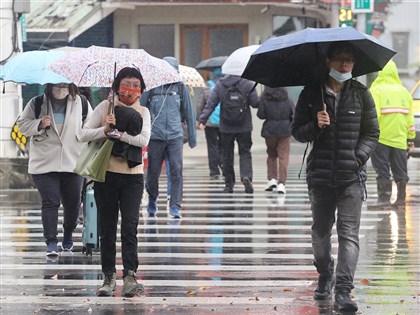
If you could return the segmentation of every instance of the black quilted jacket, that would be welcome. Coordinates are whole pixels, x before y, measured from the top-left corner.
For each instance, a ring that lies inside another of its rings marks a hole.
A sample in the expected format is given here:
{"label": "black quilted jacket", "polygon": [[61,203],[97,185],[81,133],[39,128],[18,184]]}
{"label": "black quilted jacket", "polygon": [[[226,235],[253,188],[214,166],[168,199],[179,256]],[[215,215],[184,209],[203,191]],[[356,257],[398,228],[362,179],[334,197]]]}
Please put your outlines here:
{"label": "black quilted jacket", "polygon": [[338,107],[335,106],[335,98],[325,92],[325,87],[323,87],[323,95],[331,122],[330,126],[320,129],[317,125],[317,112],[322,110],[321,85],[315,86],[306,86],[302,92],[297,103],[292,128],[292,135],[298,142],[312,142],[312,149],[307,159],[307,166],[306,170],[308,187],[314,186],[341,187],[349,185],[360,180],[366,180],[366,163],[378,142],[379,134],[379,129],[374,101],[368,89],[362,84],[354,80],[349,80],[344,85]]}

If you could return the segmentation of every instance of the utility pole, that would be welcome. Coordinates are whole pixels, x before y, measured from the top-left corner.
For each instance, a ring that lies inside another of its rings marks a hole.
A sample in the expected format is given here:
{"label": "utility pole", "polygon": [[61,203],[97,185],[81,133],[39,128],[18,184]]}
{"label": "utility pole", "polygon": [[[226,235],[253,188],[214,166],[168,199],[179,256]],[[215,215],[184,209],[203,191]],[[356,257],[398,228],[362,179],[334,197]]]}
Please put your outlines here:
{"label": "utility pole", "polygon": [[[4,64],[17,53],[22,51],[22,45],[21,26],[19,20],[20,13],[29,11],[29,2],[21,0],[2,0],[0,3],[0,18],[2,27],[0,29],[0,61],[2,65]],[[11,130],[16,118],[22,110],[21,86],[17,84],[10,82],[5,83],[1,81],[0,86],[1,90],[0,95],[0,158],[4,159],[16,157],[19,151],[10,136]]]}

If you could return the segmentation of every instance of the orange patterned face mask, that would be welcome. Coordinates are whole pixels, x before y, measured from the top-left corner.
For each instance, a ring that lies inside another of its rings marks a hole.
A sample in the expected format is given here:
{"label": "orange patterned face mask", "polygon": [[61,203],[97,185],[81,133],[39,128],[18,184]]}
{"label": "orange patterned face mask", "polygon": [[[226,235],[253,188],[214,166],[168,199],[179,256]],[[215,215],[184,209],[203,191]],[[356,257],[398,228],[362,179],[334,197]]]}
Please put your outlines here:
{"label": "orange patterned face mask", "polygon": [[127,105],[131,105],[137,100],[141,97],[141,89],[126,87],[128,86],[121,85],[119,89],[119,100],[123,103]]}

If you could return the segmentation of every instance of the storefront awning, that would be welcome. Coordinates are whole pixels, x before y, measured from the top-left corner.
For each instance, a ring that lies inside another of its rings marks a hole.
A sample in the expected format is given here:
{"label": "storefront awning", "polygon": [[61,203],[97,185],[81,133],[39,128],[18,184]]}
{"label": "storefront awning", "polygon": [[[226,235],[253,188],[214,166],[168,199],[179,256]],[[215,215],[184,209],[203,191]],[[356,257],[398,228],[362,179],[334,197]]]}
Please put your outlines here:
{"label": "storefront awning", "polygon": [[111,14],[116,10],[123,7],[131,10],[135,7],[128,4],[114,3],[116,4],[100,1],[78,1],[58,0],[56,1],[36,1],[31,2],[31,11],[26,17],[27,41],[32,45],[36,44],[42,47],[47,41],[50,46],[56,43],[70,42],[85,31]]}

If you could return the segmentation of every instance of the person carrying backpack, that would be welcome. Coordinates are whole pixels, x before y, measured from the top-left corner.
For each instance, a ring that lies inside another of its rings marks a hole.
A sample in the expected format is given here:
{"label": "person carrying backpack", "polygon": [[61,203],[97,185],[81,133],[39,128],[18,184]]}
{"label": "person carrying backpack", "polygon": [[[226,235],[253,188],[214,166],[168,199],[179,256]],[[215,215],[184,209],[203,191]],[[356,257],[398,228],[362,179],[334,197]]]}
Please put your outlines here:
{"label": "person carrying backpack", "polygon": [[[181,207],[183,191],[183,177],[182,173],[183,161],[183,130],[181,122],[186,122],[188,133],[188,143],[191,149],[196,146],[196,129],[195,112],[192,106],[189,94],[187,89],[183,82],[177,82],[157,87],[145,92],[142,96],[140,103],[149,109],[151,117],[151,136],[148,148],[148,169],[146,179],[146,187],[149,197],[147,208],[148,216],[155,216],[157,212],[157,200],[159,193],[159,179],[163,162],[166,156],[169,160],[170,168],[171,192],[170,193],[170,208],[169,213],[171,218],[176,219],[181,219]],[[173,57],[164,57],[164,59],[177,70],[179,66],[177,59]]]}
{"label": "person carrying backpack", "polygon": [[258,96],[251,81],[242,78],[234,75],[229,75],[220,79],[216,86],[211,93],[205,107],[198,120],[200,129],[204,130],[207,121],[219,102],[221,103],[220,125],[219,127],[222,141],[223,159],[225,182],[225,187],[223,192],[232,194],[235,183],[234,160],[234,145],[236,140],[238,145],[240,168],[240,178],[245,188],[245,193],[253,193],[254,189],[252,183],[253,174],[251,148],[252,146],[252,128],[253,130],[251,111],[250,107],[258,108]]}
{"label": "person carrying backpack", "polygon": [[77,159],[84,144],[78,139],[85,119],[89,119],[92,112],[91,106],[79,93],[77,86],[73,84],[47,84],[43,95],[32,98],[25,107],[17,122],[20,132],[30,138],[30,146],[28,172],[31,174],[42,200],[42,223],[47,247],[46,256],[51,257],[58,256],[57,240],[58,210],[62,203],[64,210],[63,235],[61,246],[63,251],[73,251],[73,231],[77,225],[80,206],[83,178],[74,172]]}
{"label": "person carrying backpack", "polygon": [[[210,175],[210,179],[219,179],[221,172],[223,173],[223,157],[221,140],[219,128],[220,120],[220,104],[218,104],[206,123],[205,134],[207,146],[208,160]],[[207,81],[207,86],[204,88],[200,98],[197,103],[197,120],[202,112],[210,94],[222,76],[220,67],[214,69],[211,73],[211,79]]]}

